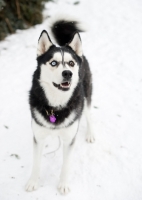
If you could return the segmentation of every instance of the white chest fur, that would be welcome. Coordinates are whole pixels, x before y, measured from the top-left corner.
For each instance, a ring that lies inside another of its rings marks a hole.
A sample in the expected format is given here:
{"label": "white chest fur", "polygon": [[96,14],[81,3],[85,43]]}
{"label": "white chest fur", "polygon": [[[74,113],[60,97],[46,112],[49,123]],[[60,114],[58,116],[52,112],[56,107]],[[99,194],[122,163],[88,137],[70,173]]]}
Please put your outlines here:
{"label": "white chest fur", "polygon": [[63,91],[56,89],[58,88],[53,88],[54,86],[51,87],[48,83],[42,82],[40,82],[40,84],[44,91],[45,95],[48,100],[50,106],[56,107],[61,106],[63,107],[66,106],[66,105],[71,97],[74,90],[74,88],[72,88],[68,91]]}

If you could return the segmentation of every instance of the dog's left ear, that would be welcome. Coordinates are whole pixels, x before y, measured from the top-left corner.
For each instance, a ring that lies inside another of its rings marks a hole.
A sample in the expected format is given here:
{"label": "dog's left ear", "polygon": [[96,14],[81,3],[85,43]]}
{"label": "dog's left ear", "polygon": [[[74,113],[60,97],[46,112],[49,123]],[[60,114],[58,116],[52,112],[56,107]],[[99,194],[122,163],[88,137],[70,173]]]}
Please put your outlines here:
{"label": "dog's left ear", "polygon": [[47,32],[48,31],[43,30],[39,38],[38,43],[37,52],[37,56],[39,56],[45,53],[53,44],[51,41],[51,40]]}
{"label": "dog's left ear", "polygon": [[82,45],[79,33],[75,33],[72,40],[68,45],[69,46],[75,51],[78,56],[82,56]]}

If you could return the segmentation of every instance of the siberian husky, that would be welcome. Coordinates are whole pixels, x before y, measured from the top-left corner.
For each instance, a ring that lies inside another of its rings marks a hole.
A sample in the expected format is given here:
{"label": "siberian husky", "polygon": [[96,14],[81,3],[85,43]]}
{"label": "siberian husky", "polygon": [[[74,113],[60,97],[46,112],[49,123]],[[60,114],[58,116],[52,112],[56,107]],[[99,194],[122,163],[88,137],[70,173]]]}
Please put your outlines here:
{"label": "siberian husky", "polygon": [[51,27],[51,31],[59,46],[55,46],[52,42],[47,32],[44,29],[39,37],[37,51],[37,68],[34,73],[33,76],[32,86],[30,91],[29,100],[32,118],[32,127],[34,135],[33,138],[33,152],[34,150],[33,166],[31,176],[26,186],[27,191],[37,190],[39,177],[42,152],[44,145],[45,138],[50,134],[59,136],[63,142],[63,165],[61,171],[60,179],[58,188],[61,194],[67,194],[70,190],[69,183],[70,163],[73,150],[78,129],[81,116],[83,112],[85,113],[88,126],[88,132],[87,130],[86,140],[92,144],[94,141],[94,137],[91,126],[90,117],[90,111],[92,88],[92,78],[88,62],[82,51],[82,45],[79,33],[83,31],[79,26],[78,21],[63,20],[55,20]]}

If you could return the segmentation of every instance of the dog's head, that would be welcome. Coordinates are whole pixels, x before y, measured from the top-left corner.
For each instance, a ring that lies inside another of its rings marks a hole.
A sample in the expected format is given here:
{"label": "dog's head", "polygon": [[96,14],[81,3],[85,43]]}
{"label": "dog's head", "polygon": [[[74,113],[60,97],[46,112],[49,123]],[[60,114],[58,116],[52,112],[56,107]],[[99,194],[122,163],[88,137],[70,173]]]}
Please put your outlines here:
{"label": "dog's head", "polygon": [[73,90],[77,85],[79,81],[79,74],[81,63],[82,51],[82,47],[80,37],[78,33],[75,33],[71,41],[66,46],[60,47],[56,47],[52,42],[47,32],[44,29],[41,34],[38,42],[37,55],[38,66],[40,67],[40,76],[39,80],[41,83],[45,83],[46,85],[54,90],[57,90],[62,92],[67,91]]}

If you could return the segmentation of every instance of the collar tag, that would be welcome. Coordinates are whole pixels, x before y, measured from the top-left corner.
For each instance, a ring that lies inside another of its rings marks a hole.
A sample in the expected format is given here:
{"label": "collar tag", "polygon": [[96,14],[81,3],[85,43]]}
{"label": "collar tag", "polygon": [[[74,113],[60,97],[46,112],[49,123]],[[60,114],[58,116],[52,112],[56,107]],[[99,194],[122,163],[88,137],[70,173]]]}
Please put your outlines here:
{"label": "collar tag", "polygon": [[49,114],[49,113],[46,109],[46,112],[49,117],[51,123],[55,123],[56,121],[56,117],[53,115],[55,115],[53,111],[54,110],[51,110],[51,114]]}
{"label": "collar tag", "polygon": [[54,115],[50,115],[49,118],[51,123],[55,123],[56,121],[56,117]]}

